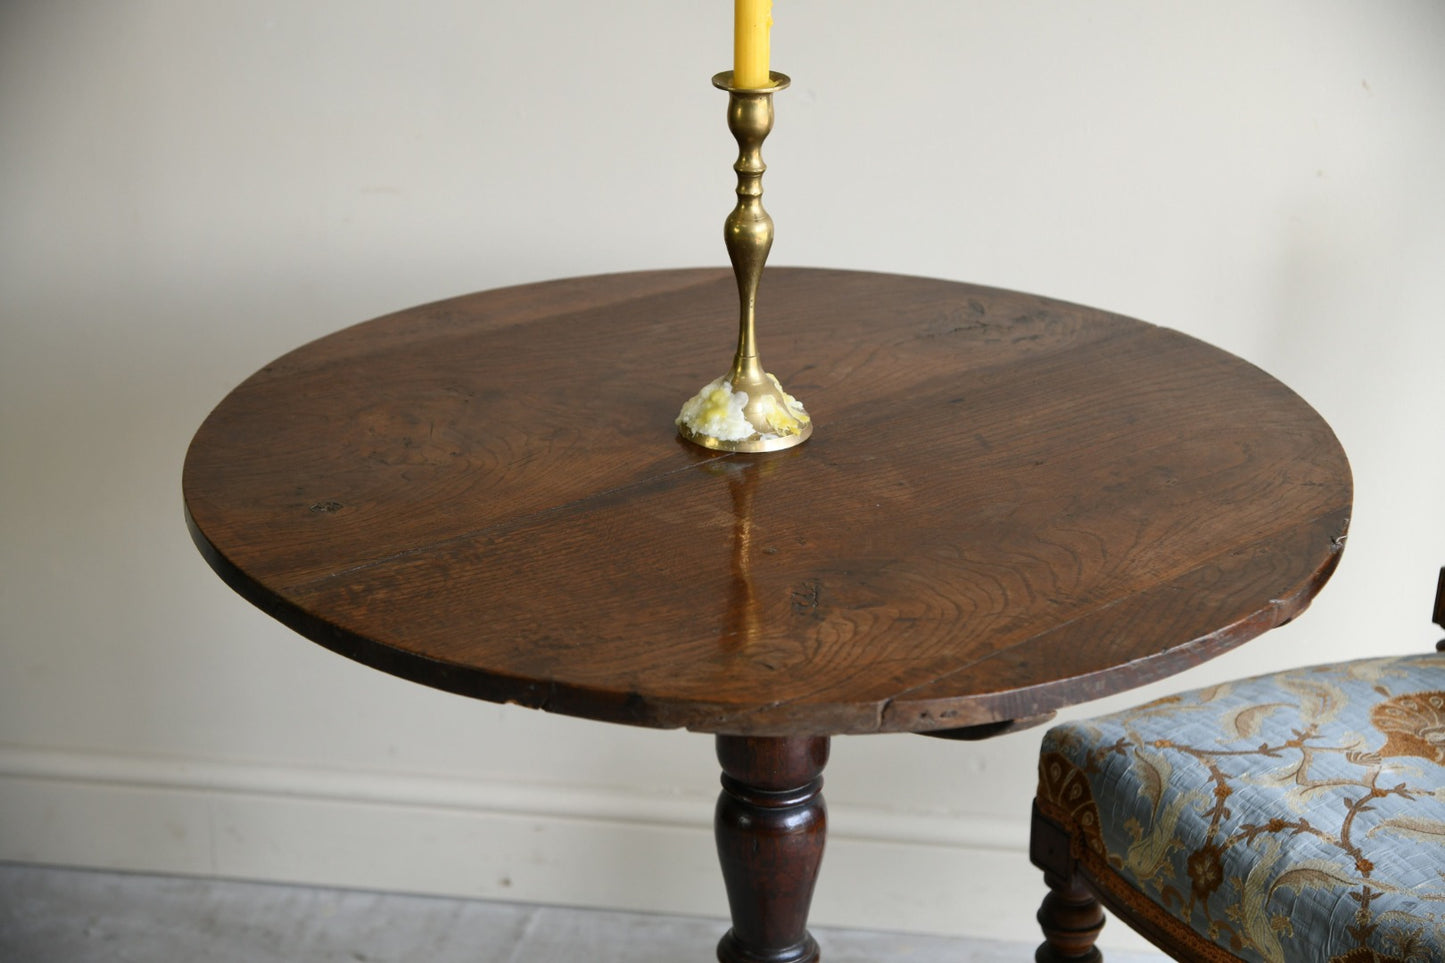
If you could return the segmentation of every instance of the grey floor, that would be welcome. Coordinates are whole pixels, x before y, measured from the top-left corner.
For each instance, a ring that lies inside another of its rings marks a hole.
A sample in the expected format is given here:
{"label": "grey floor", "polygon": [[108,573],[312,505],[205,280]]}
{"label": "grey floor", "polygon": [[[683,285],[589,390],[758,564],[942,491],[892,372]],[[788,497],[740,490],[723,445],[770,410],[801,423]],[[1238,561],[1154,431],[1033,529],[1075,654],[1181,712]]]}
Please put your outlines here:
{"label": "grey floor", "polygon": [[[278,960],[329,963],[577,963],[708,963],[724,926],[720,921],[222,881],[110,873],[0,864],[0,962],[19,963],[267,963]],[[815,930],[826,963],[1029,963],[1034,946],[847,930]],[[1110,953],[1110,963],[1152,963],[1163,956]]]}

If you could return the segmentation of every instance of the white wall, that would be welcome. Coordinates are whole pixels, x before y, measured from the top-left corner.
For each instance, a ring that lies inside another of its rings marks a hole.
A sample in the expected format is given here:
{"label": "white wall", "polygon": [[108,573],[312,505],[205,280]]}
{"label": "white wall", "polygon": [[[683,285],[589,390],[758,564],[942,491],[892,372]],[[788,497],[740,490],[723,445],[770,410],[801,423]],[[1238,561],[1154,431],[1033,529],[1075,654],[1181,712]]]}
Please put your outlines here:
{"label": "white wall", "polygon": [[[231,385],[286,349],[347,324],[426,300],[506,284],[600,271],[724,263],[719,224],[730,206],[732,146],[709,75],[731,65],[727,2],[502,3],[254,0],[9,1],[0,7],[0,777],[0,858],[717,914],[724,912],[708,831],[716,773],[707,736],[625,729],[468,702],[357,667],[292,635],[236,598],[205,567],[182,526],[178,473],[190,434]],[[776,0],[773,65],[795,77],[767,146],[769,207],[779,226],[772,261],[934,275],[1031,290],[1132,314],[1198,335],[1253,360],[1299,391],[1335,426],[1356,468],[1357,508],[1349,549],[1335,581],[1305,619],[1155,690],[1304,662],[1428,648],[1434,567],[1445,562],[1445,367],[1445,7],[1437,2],[1133,2]],[[837,739],[827,780],[834,829],[813,921],[1032,940],[1039,885],[1023,851],[1037,732],[971,746],[900,736]],[[1132,943],[1115,925],[1105,943]]]}

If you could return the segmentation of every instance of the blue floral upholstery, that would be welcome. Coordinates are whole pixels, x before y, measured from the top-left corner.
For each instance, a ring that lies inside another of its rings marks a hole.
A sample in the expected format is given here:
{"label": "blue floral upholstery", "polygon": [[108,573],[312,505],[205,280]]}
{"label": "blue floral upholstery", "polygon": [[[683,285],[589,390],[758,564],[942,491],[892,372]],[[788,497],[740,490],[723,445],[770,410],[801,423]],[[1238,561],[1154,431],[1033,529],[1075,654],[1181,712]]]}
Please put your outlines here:
{"label": "blue floral upholstery", "polygon": [[1199,958],[1312,963],[1445,963],[1445,653],[1365,660],[1256,677],[1173,696],[1121,713],[1054,727],[1045,735],[1040,762],[1039,811],[1069,832],[1075,858],[1111,899],[1183,941]]}

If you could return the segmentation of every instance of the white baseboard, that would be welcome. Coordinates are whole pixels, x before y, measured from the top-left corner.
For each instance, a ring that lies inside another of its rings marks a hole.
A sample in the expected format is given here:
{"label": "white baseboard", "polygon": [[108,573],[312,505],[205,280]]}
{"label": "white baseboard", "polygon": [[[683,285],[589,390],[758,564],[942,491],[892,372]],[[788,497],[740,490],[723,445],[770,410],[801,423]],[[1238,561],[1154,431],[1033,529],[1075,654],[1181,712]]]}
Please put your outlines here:
{"label": "white baseboard", "polygon": [[[712,799],[650,796],[590,787],[541,786],[375,773],[0,747],[0,860],[716,917],[727,915],[711,837]],[[1026,820],[966,819],[881,811],[830,804],[827,851],[810,921],[819,925],[1033,941],[1037,933],[1033,915],[1043,891],[1040,875],[1027,861]],[[1115,924],[1100,944],[1143,949],[1143,943]]]}

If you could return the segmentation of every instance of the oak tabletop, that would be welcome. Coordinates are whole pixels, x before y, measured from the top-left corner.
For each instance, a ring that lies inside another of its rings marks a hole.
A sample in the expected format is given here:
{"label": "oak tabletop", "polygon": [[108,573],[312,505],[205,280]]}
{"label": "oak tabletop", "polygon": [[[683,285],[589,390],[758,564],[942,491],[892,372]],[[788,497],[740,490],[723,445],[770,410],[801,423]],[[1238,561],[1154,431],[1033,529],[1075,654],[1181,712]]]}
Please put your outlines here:
{"label": "oak tabletop", "polygon": [[815,419],[814,438],[790,451],[758,456],[709,452],[678,440],[673,422],[683,401],[728,368],[738,295],[729,269],[654,271],[561,280],[489,291],[417,307],[345,329],[286,354],[231,391],[200,427],[187,453],[182,486],[191,533],[207,560],[234,590],[307,638],[367,665],[439,689],[604,721],[742,735],[809,735],[954,729],[1032,716],[1155,680],[1193,666],[1298,615],[1328,579],[1341,553],[1353,496],[1348,461],[1326,422],[1292,391],[1245,361],[1178,332],[1054,299],[948,281],[862,272],[768,268],[759,297],[762,358]]}

